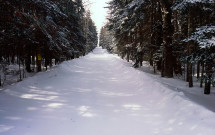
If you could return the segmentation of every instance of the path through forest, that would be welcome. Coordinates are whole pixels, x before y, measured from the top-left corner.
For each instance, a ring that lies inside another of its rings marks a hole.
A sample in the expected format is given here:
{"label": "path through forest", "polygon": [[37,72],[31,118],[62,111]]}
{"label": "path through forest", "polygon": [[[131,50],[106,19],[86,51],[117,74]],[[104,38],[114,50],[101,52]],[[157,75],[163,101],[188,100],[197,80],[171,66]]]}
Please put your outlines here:
{"label": "path through forest", "polygon": [[65,62],[47,72],[40,73],[19,83],[9,87],[0,94],[0,135],[214,135],[215,115],[214,113],[188,100],[182,92],[175,92],[164,86],[143,72],[134,69],[127,63],[118,57],[108,53],[104,50],[100,48],[96,48],[93,52],[86,56],[81,58]]}

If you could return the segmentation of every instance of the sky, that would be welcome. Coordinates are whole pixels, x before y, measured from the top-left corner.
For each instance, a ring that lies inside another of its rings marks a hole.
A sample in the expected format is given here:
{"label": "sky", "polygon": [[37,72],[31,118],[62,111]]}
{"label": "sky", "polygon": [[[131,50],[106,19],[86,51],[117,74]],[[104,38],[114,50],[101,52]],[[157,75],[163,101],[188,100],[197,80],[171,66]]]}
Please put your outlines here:
{"label": "sky", "polygon": [[99,33],[101,28],[107,20],[106,21],[107,14],[108,16],[107,11],[109,10],[103,7],[105,7],[108,5],[105,3],[111,0],[83,0],[83,2],[89,1],[91,4],[88,6],[87,7],[91,12],[91,16],[93,21],[94,21],[97,28],[98,33]]}

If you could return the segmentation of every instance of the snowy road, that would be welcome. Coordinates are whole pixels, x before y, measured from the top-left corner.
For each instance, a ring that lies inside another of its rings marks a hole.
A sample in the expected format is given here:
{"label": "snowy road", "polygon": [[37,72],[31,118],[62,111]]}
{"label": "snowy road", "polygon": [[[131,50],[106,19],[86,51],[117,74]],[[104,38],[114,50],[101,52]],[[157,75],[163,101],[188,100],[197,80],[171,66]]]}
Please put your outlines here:
{"label": "snowy road", "polygon": [[134,69],[127,63],[116,56],[109,54],[100,48],[96,48],[94,52],[84,57],[63,63],[48,72],[40,73],[17,84],[9,87],[0,94],[0,135],[214,135],[215,131],[215,114],[212,112],[186,99],[183,93],[175,92],[167,88],[142,72]]}

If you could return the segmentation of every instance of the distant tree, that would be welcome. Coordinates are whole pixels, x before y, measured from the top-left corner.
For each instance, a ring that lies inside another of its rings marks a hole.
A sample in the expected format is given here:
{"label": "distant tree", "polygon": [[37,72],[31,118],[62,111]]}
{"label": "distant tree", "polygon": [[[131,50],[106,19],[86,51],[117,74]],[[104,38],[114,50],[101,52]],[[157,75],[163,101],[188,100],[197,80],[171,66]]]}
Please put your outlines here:
{"label": "distant tree", "polygon": [[100,46],[105,49],[107,49],[108,52],[113,53],[114,51],[115,46],[113,33],[112,32],[108,30],[107,25],[103,27],[102,26],[100,33],[99,42],[99,46]]}
{"label": "distant tree", "polygon": [[85,23],[85,27],[84,25],[85,29],[86,45],[86,52],[90,52],[91,51],[97,46],[98,42],[98,35],[97,33],[95,24],[91,18],[91,14],[90,11],[87,11],[85,15],[85,19],[84,17]]}

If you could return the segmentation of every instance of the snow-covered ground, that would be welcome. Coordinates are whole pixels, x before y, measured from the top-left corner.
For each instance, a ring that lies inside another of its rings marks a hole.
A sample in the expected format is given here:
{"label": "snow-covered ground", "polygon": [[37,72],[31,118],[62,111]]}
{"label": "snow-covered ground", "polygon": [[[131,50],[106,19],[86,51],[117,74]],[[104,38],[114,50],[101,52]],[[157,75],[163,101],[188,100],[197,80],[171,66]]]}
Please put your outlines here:
{"label": "snow-covered ground", "polygon": [[[205,95],[204,92],[204,88],[200,88],[200,83],[196,77],[193,77],[194,83],[193,81],[194,87],[190,88],[189,88],[188,84],[189,83],[184,81],[184,77],[180,76],[180,77],[175,76],[174,78],[167,78],[161,77],[160,73],[158,72],[154,73],[154,71],[153,67],[150,66],[148,62],[144,61],[142,67],[138,68],[138,70],[145,72],[145,73],[156,81],[161,83],[172,90],[179,92],[183,92],[183,95],[184,93],[186,97],[195,102],[201,105],[214,112],[215,112],[215,87],[211,87],[211,94],[209,95]],[[131,64],[133,64],[132,61]]]}
{"label": "snow-covered ground", "polygon": [[215,131],[215,113],[212,111],[188,99],[183,92],[179,92],[166,87],[163,83],[159,82],[151,75],[135,69],[130,66],[130,64],[113,55],[109,54],[104,50],[100,48],[96,48],[93,53],[81,58],[65,62],[47,72],[40,73],[14,85],[7,87],[4,91],[0,92],[0,135],[144,135],[214,135]]}

